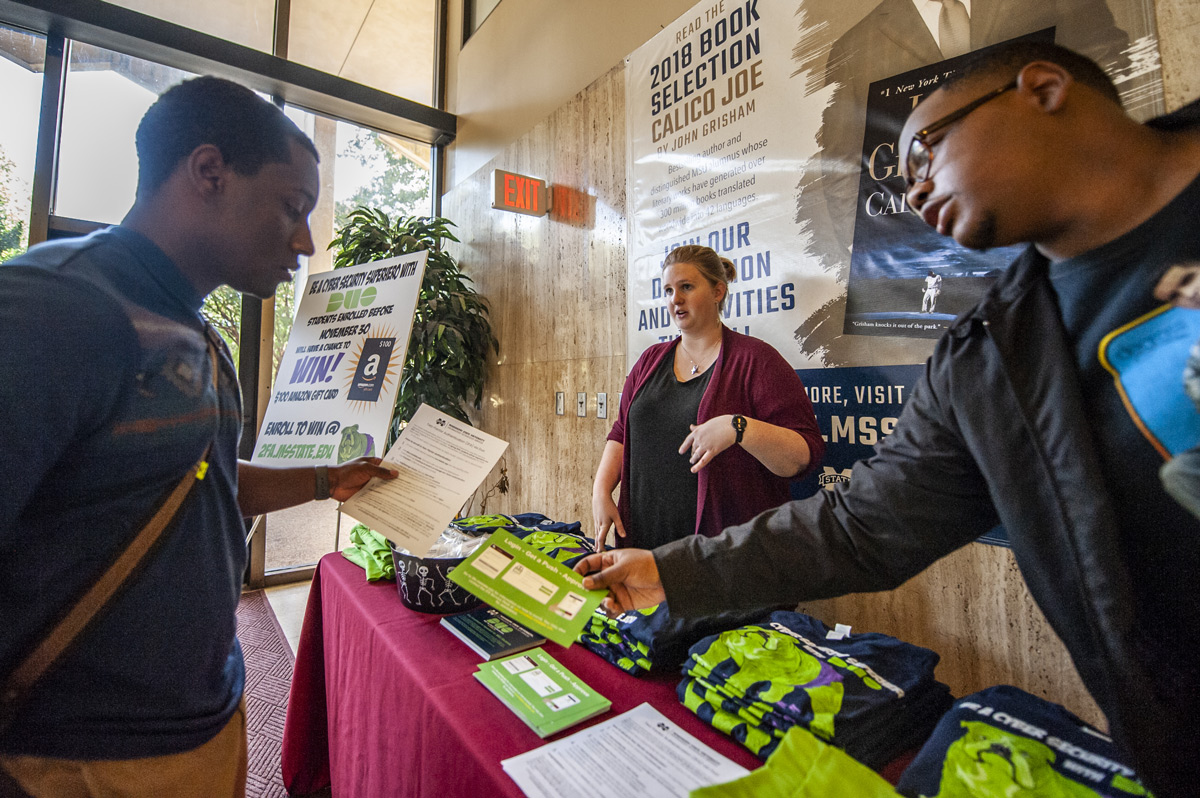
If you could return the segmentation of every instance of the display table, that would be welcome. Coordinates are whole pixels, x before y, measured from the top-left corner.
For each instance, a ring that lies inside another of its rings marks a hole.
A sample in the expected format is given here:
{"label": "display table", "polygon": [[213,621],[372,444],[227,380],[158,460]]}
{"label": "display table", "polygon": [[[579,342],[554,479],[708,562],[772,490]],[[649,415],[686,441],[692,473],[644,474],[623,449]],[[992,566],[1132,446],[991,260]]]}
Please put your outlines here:
{"label": "display table", "polygon": [[[335,553],[323,557],[314,575],[298,649],[283,737],[282,766],[283,782],[292,795],[303,795],[332,784],[334,796],[462,798],[523,795],[503,770],[499,762],[545,743],[473,677],[480,658],[438,623],[441,616],[413,612],[401,604],[394,581],[366,582],[363,570]],[[681,727],[723,755],[750,769],[762,764],[748,750],[702,723],[679,703],[674,690],[681,677],[674,672],[633,678],[580,646],[565,649],[547,641],[545,650],[613,703],[611,711],[550,738],[554,740],[648,702]]]}

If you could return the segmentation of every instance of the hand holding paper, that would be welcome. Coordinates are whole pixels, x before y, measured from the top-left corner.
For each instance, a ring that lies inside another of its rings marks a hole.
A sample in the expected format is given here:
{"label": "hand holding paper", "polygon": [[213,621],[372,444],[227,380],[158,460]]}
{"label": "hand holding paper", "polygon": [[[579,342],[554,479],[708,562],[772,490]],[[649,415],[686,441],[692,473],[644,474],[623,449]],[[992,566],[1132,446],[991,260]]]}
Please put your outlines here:
{"label": "hand holding paper", "polygon": [[583,586],[598,590],[611,589],[611,595],[603,601],[603,609],[612,617],[624,612],[654,606],[666,600],[653,554],[650,550],[625,548],[608,550],[602,553],[589,555],[575,564],[574,570],[583,577]]}
{"label": "hand holding paper", "polygon": [[423,557],[471,494],[485,479],[507,447],[507,443],[423,404],[384,458],[384,465],[398,472],[396,479],[388,481],[374,479],[341,506],[342,511],[380,533],[415,556]]}

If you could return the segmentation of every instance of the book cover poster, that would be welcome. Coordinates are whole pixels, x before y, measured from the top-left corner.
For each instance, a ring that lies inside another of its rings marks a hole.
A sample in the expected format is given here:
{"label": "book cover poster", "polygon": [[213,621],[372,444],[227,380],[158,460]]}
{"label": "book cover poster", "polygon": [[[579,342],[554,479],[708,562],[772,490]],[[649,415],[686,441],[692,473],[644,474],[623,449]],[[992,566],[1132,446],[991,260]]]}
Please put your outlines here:
{"label": "book cover poster", "polygon": [[[869,86],[853,239],[844,332],[850,334],[937,338],[959,314],[971,308],[993,281],[1023,249],[1024,245],[973,251],[938,233],[908,208],[905,195],[906,183],[899,170],[904,154],[898,151],[898,142],[907,115],[922,98],[938,88],[969,56],[959,56],[875,82]],[[1053,29],[1047,29],[1019,39],[1053,41]]]}
{"label": "book cover poster", "polygon": [[[795,221],[802,233],[796,240],[811,262],[843,288],[839,296],[804,319],[795,332],[801,352],[818,354],[825,367],[920,363],[931,353],[936,330],[914,332],[847,323],[848,303],[855,302],[855,312],[880,312],[872,294],[851,288],[851,261],[860,215],[859,189],[867,163],[862,156],[868,118],[879,113],[874,89],[908,73],[937,72],[956,63],[941,49],[938,4],[908,0],[801,0],[790,19],[799,26],[791,52],[797,113],[811,97],[823,100],[813,155],[798,157],[793,202]],[[1056,42],[1092,58],[1112,78],[1131,117],[1143,121],[1164,111],[1154,3],[1149,0],[968,0],[971,52],[1051,28]],[[957,286],[927,269],[909,275],[909,286],[878,284],[874,287],[893,289],[882,310],[916,312],[951,313]],[[912,260],[905,241],[898,242],[895,260],[902,263]],[[871,265],[890,268],[892,261],[876,259]]]}
{"label": "book cover poster", "polygon": [[628,57],[626,64],[627,190],[629,270],[625,288],[627,307],[627,365],[631,368],[645,348],[678,335],[662,284],[662,264],[669,251],[689,243],[708,246],[733,263],[737,273],[724,308],[723,323],[736,331],[768,342],[796,369],[821,365],[815,353],[801,353],[794,332],[802,320],[836,298],[842,287],[807,259],[789,199],[796,185],[798,161],[812,155],[825,98],[798,96],[791,55],[797,33],[790,0],[745,0],[734,3],[701,3],[669,25]]}

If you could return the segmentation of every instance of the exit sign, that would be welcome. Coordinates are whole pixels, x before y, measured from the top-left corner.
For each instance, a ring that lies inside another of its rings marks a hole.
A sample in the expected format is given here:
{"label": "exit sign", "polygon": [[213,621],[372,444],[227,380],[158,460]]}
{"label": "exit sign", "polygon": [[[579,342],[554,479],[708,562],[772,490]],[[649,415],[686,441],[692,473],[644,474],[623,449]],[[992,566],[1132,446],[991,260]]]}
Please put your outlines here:
{"label": "exit sign", "polygon": [[546,181],[541,179],[500,170],[494,170],[494,191],[493,208],[534,216],[542,216],[547,214],[549,193]]}

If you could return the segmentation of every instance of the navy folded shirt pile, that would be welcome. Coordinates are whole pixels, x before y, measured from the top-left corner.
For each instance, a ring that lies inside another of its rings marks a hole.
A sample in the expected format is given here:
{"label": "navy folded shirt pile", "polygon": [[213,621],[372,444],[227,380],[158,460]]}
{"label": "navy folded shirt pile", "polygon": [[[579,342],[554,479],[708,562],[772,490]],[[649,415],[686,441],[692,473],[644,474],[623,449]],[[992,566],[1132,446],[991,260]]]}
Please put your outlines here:
{"label": "navy folded shirt pile", "polygon": [[622,670],[636,676],[649,671],[654,666],[649,656],[652,640],[645,642],[627,630],[643,628],[651,622],[655,614],[666,610],[660,606],[623,613],[616,618],[611,618],[601,609],[596,609],[579,635],[578,642],[586,648]]}
{"label": "navy folded shirt pile", "polygon": [[775,611],[762,622],[707,637],[692,647],[684,669],[685,678],[676,690],[681,701],[703,721],[729,735],[765,761],[791,726],[799,725],[870,767],[878,770],[904,752],[920,747],[953,700],[947,686],[933,678],[938,654],[879,633],[851,634],[841,639],[828,639],[830,631],[821,621],[796,612]]}
{"label": "navy folded shirt pile", "polygon": [[1125,798],[1150,795],[1131,768],[1124,764],[1111,739],[1087,724],[1061,706],[1031,695],[1015,687],[1003,685],[981,691],[957,701],[936,726],[930,739],[902,775],[895,789],[907,798],[949,798],[960,795],[975,798]]}
{"label": "navy folded shirt pile", "polygon": [[684,620],[671,616],[665,603],[653,607],[624,613],[611,619],[601,609],[595,612],[581,633],[578,643],[631,675],[640,675],[653,669],[677,669],[685,662],[690,647],[705,637],[766,618],[771,609],[759,609],[747,612],[729,612],[693,620]]}

